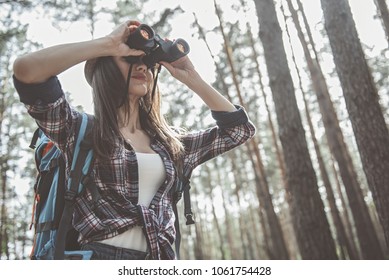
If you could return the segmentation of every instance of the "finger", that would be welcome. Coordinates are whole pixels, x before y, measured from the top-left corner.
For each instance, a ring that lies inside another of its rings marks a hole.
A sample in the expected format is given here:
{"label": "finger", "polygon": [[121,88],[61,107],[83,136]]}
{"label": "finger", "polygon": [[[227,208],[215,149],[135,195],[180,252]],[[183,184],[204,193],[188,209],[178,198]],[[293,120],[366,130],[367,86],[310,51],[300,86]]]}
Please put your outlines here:
{"label": "finger", "polygon": [[130,32],[132,32],[138,28],[138,26],[134,25],[130,25],[129,28]]}
{"label": "finger", "polygon": [[129,20],[127,21],[126,22],[127,26],[135,25],[136,26],[140,26],[141,23],[139,21],[133,20]]}
{"label": "finger", "polygon": [[186,57],[188,56],[184,55],[186,56],[180,57],[180,58],[176,60],[171,63],[173,67],[178,67],[176,66],[180,67],[181,64],[185,61],[186,61],[187,58]]}
{"label": "finger", "polygon": [[162,65],[171,73],[174,71],[174,68],[170,63],[162,61],[160,62],[158,62]]}
{"label": "finger", "polygon": [[130,50],[129,55],[134,56],[141,56],[145,55],[145,52],[141,50],[131,49]]}

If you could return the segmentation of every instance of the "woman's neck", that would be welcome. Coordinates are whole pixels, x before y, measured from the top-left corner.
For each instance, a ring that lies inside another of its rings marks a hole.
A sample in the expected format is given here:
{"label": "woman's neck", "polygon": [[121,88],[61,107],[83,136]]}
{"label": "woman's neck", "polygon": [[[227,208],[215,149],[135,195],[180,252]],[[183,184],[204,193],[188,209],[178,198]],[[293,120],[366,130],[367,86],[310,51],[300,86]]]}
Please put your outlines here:
{"label": "woman's neck", "polygon": [[118,115],[119,113],[119,128],[122,133],[124,131],[132,133],[136,132],[138,130],[142,130],[142,128],[139,115],[139,103],[137,102],[131,102],[130,107],[130,111],[127,117],[124,108],[123,110],[119,110]]}

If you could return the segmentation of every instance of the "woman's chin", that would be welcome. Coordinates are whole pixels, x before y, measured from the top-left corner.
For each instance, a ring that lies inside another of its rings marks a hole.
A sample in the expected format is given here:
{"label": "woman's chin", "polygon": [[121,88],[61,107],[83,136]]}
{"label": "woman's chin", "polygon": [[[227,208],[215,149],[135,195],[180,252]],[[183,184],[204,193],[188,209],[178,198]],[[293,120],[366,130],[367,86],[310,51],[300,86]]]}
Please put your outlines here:
{"label": "woman's chin", "polygon": [[138,86],[135,88],[130,88],[129,94],[135,97],[139,97],[140,98],[146,96],[148,92],[148,88],[145,86]]}

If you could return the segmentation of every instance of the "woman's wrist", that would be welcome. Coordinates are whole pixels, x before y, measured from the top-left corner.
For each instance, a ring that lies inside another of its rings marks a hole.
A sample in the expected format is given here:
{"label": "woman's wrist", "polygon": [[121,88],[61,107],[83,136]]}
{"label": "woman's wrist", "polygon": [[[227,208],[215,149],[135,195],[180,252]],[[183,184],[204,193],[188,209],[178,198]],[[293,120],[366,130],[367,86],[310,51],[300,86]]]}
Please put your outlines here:
{"label": "woman's wrist", "polygon": [[113,38],[110,37],[110,36],[107,36],[92,40],[93,44],[95,45],[94,47],[96,52],[94,53],[95,57],[108,56],[114,56],[117,48]]}
{"label": "woman's wrist", "polygon": [[186,81],[183,81],[184,84],[189,88],[195,92],[198,91],[199,88],[204,86],[206,83],[197,71],[193,71],[192,73],[188,74],[188,77]]}

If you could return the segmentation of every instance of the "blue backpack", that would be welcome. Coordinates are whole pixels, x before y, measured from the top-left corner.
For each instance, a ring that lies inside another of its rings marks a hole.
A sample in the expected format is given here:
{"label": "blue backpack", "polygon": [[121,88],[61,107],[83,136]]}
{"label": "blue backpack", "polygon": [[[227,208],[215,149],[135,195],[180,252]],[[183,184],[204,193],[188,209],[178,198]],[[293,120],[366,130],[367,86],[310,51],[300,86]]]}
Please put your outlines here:
{"label": "blue backpack", "polygon": [[71,225],[73,210],[76,197],[83,191],[89,174],[92,168],[93,156],[92,145],[88,143],[86,135],[91,131],[92,121],[90,116],[86,114],[81,114],[78,119],[76,126],[76,141],[70,175],[67,186],[65,184],[66,180],[65,161],[60,151],[48,137],[38,128],[35,132],[30,147],[35,149],[35,159],[38,175],[34,185],[35,199],[33,215],[34,232],[33,247],[30,257],[32,259],[44,260],[55,259],[90,259],[92,251],[81,251],[77,239],[78,235]]}

